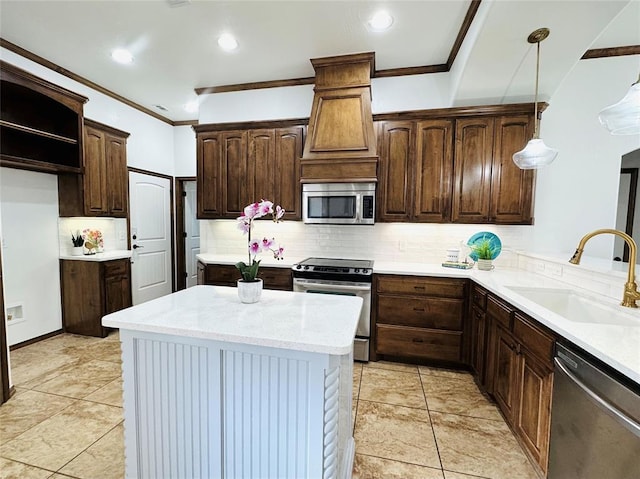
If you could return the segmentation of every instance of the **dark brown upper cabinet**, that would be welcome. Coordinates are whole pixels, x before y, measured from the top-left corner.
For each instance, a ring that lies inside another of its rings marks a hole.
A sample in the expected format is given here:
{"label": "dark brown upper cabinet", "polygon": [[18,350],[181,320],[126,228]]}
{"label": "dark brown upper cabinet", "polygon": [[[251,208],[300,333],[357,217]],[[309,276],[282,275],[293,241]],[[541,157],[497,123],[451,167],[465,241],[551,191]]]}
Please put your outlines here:
{"label": "dark brown upper cabinet", "polygon": [[80,173],[82,169],[83,143],[82,133],[83,115],[83,106],[87,98],[48,82],[8,63],[0,61],[0,166],[10,167],[51,173],[64,172]]}
{"label": "dark brown upper cabinet", "polygon": [[84,140],[85,146],[82,175],[60,174],[58,183],[60,216],[88,216],[127,217],[128,211],[128,186],[126,148],[126,142],[129,134],[125,132],[91,120],[85,119]]}
{"label": "dark brown upper cabinet", "polygon": [[259,123],[264,128],[252,128],[215,131],[211,125],[205,125],[203,130],[197,126],[197,165],[198,219],[236,218],[241,214],[248,203],[268,199],[286,209],[285,219],[301,219],[300,158],[302,154],[304,126],[292,126],[274,127],[269,123]]}
{"label": "dark brown upper cabinet", "polygon": [[390,221],[519,224],[531,224],[533,220],[532,211],[534,174],[533,170],[521,170],[512,162],[512,155],[526,144],[533,132],[533,107],[528,105],[506,105],[491,107],[471,107],[378,115],[378,150],[380,154],[380,171],[378,189],[378,221]]}
{"label": "dark brown upper cabinet", "polygon": [[409,221],[412,215],[412,198],[413,190],[411,178],[414,163],[413,159],[414,153],[414,126],[412,121],[389,121],[378,124],[379,145],[378,149],[381,157],[378,188],[378,221]]}
{"label": "dark brown upper cabinet", "polygon": [[454,178],[452,212],[452,221],[462,223],[489,223],[489,204],[491,188],[491,168],[493,152],[493,140],[494,118],[474,118],[456,120],[455,147]]}

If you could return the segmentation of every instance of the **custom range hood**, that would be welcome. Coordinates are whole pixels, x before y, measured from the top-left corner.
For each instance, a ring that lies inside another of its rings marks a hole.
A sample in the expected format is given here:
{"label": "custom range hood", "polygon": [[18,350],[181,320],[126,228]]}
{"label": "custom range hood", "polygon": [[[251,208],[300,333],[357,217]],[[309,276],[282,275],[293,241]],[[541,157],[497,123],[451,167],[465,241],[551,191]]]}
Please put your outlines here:
{"label": "custom range hood", "polygon": [[349,182],[377,182],[377,163],[376,144],[371,107],[371,94],[370,79],[374,71],[374,52],[369,52],[350,55],[311,59],[316,74],[313,102],[301,164],[301,182],[306,183]]}

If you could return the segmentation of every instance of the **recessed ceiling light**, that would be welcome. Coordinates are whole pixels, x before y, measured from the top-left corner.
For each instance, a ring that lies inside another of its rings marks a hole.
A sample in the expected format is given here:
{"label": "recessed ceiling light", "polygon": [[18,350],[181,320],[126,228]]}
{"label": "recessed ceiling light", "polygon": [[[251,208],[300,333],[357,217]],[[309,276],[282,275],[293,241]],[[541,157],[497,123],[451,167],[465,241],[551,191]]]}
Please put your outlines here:
{"label": "recessed ceiling light", "polygon": [[368,24],[372,30],[377,31],[383,31],[389,29],[393,22],[393,17],[385,11],[378,11],[372,16],[368,22]]}
{"label": "recessed ceiling light", "polygon": [[194,113],[198,112],[199,108],[199,102],[196,100],[194,100],[189,102],[184,105],[184,110],[190,113]]}
{"label": "recessed ceiling light", "polygon": [[124,64],[129,64],[133,62],[133,56],[128,50],[119,48],[112,51],[111,55],[113,60],[119,63]]}
{"label": "recessed ceiling light", "polygon": [[218,44],[223,50],[227,51],[231,51],[237,48],[238,44],[237,40],[232,35],[228,33],[223,33],[218,39]]}

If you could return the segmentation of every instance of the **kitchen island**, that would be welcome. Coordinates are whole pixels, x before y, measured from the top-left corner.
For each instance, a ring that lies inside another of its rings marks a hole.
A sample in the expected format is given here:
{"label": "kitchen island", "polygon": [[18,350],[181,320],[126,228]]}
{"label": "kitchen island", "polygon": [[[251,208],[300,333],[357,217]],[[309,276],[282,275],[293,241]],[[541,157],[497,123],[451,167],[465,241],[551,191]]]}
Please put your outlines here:
{"label": "kitchen island", "polygon": [[318,295],[265,290],[259,303],[249,305],[240,303],[235,288],[197,286],[103,317],[103,326],[120,328],[123,361],[126,477],[146,478],[167,477],[237,477],[350,478],[354,453],[351,412],[352,376],[352,345],[363,300],[354,297]]}

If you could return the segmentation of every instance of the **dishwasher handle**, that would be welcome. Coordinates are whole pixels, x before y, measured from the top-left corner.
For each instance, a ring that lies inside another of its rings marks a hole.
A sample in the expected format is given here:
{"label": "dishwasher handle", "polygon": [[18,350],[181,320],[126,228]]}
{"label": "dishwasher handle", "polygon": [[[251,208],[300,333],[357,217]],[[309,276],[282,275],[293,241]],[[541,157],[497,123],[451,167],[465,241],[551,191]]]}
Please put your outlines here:
{"label": "dishwasher handle", "polygon": [[554,362],[557,368],[569,378],[573,382],[595,403],[603,409],[613,418],[619,423],[635,435],[640,437],[640,425],[616,408],[586,385],[566,367],[564,363],[557,357],[555,357]]}

